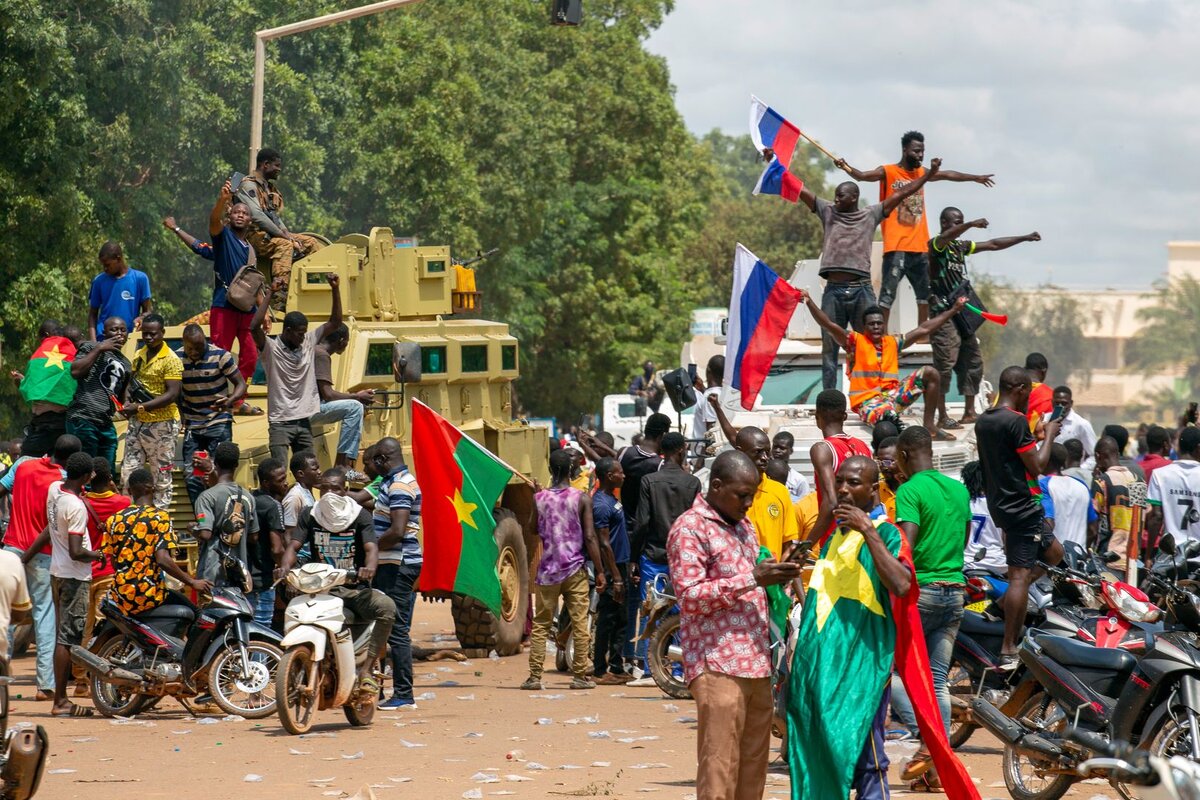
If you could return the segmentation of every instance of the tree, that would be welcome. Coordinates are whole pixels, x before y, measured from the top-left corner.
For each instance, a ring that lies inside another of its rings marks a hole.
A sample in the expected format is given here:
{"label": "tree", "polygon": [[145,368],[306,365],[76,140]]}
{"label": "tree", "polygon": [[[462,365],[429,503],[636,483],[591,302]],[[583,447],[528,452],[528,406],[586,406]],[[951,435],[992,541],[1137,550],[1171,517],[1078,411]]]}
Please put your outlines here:
{"label": "tree", "polygon": [[1158,286],[1155,295],[1156,302],[1152,305],[1138,310],[1137,319],[1144,324],[1125,346],[1126,368],[1149,376],[1182,369],[1188,397],[1200,395],[1200,361],[1196,358],[1200,350],[1200,282],[1189,276],[1184,276]]}
{"label": "tree", "polygon": [[1017,289],[1007,282],[983,274],[972,280],[977,292],[988,309],[1009,315],[1009,322],[1005,327],[985,322],[978,331],[985,369],[985,376],[995,382],[1002,370],[1010,365],[1024,365],[1026,356],[1033,351],[1045,354],[1050,366],[1047,381],[1055,385],[1079,381],[1086,385],[1091,378],[1091,345],[1084,336],[1085,319],[1082,307],[1071,295],[1046,284],[1034,290]]}

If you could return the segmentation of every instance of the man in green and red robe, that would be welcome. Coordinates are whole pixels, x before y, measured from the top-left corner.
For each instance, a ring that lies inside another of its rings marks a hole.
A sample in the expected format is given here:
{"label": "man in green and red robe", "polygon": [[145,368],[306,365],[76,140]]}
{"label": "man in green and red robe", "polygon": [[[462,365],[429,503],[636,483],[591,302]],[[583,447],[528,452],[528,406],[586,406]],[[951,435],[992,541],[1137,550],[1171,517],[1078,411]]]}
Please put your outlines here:
{"label": "man in green and red robe", "polygon": [[807,591],[789,685],[787,724],[793,800],[842,800],[854,790],[859,800],[884,800],[889,797],[884,732],[890,697],[890,679],[894,666],[913,700],[923,740],[927,742],[947,796],[953,800],[978,800],[979,796],[971,779],[948,745],[938,709],[916,603],[919,593],[908,543],[899,529],[885,518],[872,519],[870,511],[877,506],[878,468],[873,460],[855,455],[841,463],[834,478],[838,504],[833,514],[838,525],[823,545]]}
{"label": "man in green and red robe", "polygon": [[52,453],[58,437],[65,433],[67,409],[75,394],[76,382],[69,371],[76,354],[76,344],[64,335],[64,328],[58,321],[49,319],[43,322],[39,330],[40,343],[30,358],[24,374],[13,371],[12,375],[18,382],[22,396],[31,406],[31,420],[26,428],[22,449],[22,455],[38,458]]}

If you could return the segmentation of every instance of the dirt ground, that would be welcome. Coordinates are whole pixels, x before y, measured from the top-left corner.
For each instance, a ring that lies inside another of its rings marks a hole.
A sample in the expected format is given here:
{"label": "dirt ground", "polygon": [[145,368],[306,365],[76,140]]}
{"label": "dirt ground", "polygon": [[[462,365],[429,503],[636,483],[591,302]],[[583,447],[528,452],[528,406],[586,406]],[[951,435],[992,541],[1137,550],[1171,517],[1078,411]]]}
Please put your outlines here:
{"label": "dirt ground", "polygon": [[[338,710],[323,711],[310,736],[287,736],[274,717],[257,722],[217,716],[194,719],[173,701],[133,721],[51,718],[48,704],[32,701],[32,657],[16,661],[11,720],[43,724],[50,736],[51,754],[38,798],[100,800],[116,797],[191,799],[368,797],[445,799],[494,797],[535,798],[556,797],[695,798],[695,704],[666,698],[655,688],[603,687],[587,692],[568,691],[569,677],[553,671],[553,657],[548,657],[545,692],[531,693],[516,689],[527,673],[526,657],[415,664],[417,709],[377,713],[373,726],[352,730]],[[979,731],[961,753],[984,798],[1008,798],[1000,776],[1000,749],[992,738]],[[413,636],[419,645],[434,648],[454,646],[449,605],[418,603]],[[788,769],[776,759],[768,776],[765,798],[789,797]],[[908,793],[898,781],[899,768],[913,747],[890,743],[892,786],[895,796],[938,797]],[[1087,800],[1117,796],[1104,784],[1077,784],[1066,796]]]}

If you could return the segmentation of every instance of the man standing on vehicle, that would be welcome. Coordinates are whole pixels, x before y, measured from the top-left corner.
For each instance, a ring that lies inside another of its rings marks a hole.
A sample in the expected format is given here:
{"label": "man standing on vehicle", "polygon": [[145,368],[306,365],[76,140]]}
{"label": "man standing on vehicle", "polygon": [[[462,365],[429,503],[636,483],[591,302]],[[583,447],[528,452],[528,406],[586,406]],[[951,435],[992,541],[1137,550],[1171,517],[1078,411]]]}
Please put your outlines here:
{"label": "man standing on vehicle", "polygon": [[1052,442],[1058,431],[1059,420],[1046,422],[1044,440],[1039,448],[1029,428],[1026,412],[1032,382],[1027,369],[1011,365],[1000,374],[998,403],[981,415],[975,429],[990,514],[997,527],[1004,531],[1009,586],[1003,599],[1005,626],[1000,665],[1002,669],[1011,670],[1017,667],[1016,647],[1020,637],[1028,601],[1028,592],[1038,561],[1056,564],[1062,559],[1063,549],[1047,526],[1035,478],[1048,468]]}
{"label": "man standing on vehicle", "polygon": [[[241,268],[256,263],[253,249],[247,240],[250,229],[251,219],[249,207],[242,201],[233,202],[233,191],[228,180],[223,186],[217,201],[210,213],[209,232],[212,239],[212,251],[214,280],[210,311],[210,328],[213,345],[230,352],[235,339],[238,343],[238,370],[246,382],[251,381],[258,359],[258,347],[251,331],[254,309],[243,311],[229,303],[227,292]],[[224,220],[228,210],[228,225]]]}
{"label": "man standing on vehicle", "polygon": [[376,444],[373,456],[376,468],[383,479],[373,512],[374,531],[378,539],[379,565],[373,584],[391,598],[396,608],[395,620],[388,641],[391,656],[393,683],[391,698],[378,706],[382,708],[397,708],[415,704],[413,693],[411,630],[417,583],[424,559],[418,537],[421,529],[421,513],[422,495],[419,485],[405,463],[400,442],[392,437],[385,437]]}
{"label": "man standing on vehicle", "polygon": [[[666,545],[669,532],[675,521],[692,506],[702,487],[699,479],[684,469],[686,441],[682,435],[671,431],[663,436],[659,447],[662,457],[661,469],[645,476],[640,483],[637,516],[633,526],[634,534],[631,540],[631,560],[640,579],[638,595],[642,603],[660,575],[669,573]],[[656,685],[649,674],[646,660],[648,643],[643,640],[637,642],[634,653],[634,663],[644,674],[629,684],[635,687],[646,687]],[[630,627],[630,637],[640,635],[644,629],[644,624],[637,629]]]}
{"label": "man standing on vehicle", "polygon": [[90,341],[81,344],[70,367],[71,375],[78,383],[73,399],[67,409],[66,432],[76,436],[80,439],[84,451],[95,457],[104,457],[114,469],[116,465],[115,459],[118,437],[112,420],[118,403],[124,403],[126,390],[131,372],[130,362],[120,351],[127,341],[127,329],[123,319],[113,316],[104,321],[103,337],[100,342]]}
{"label": "man standing on vehicle", "polygon": [[295,564],[296,556],[303,546],[311,553],[312,561],[355,572],[360,582],[353,587],[343,586],[334,587],[330,592],[334,597],[339,597],[360,622],[375,621],[375,625],[364,663],[357,670],[357,687],[359,691],[378,694],[380,687],[373,674],[379,657],[383,653],[396,620],[396,605],[385,593],[370,587],[378,566],[378,548],[371,514],[347,495],[343,469],[335,467],[322,474],[321,497],[313,507],[302,512],[298,526],[292,530],[276,576],[277,580],[283,579]]}
{"label": "man standing on vehicle", "polygon": [[183,446],[183,458],[189,496],[194,505],[205,484],[193,474],[192,466],[194,455],[198,450],[213,453],[220,443],[233,441],[233,419],[229,409],[238,408],[247,391],[247,385],[237,368],[236,361],[231,353],[210,343],[199,324],[187,324],[182,331],[182,347],[177,353],[183,365],[183,375],[180,406],[185,430]]}
{"label": "man standing on vehicle", "polygon": [[[972,518],[969,493],[962,483],[946,476],[934,468],[932,441],[925,428],[913,426],[903,430],[896,443],[896,467],[907,478],[896,490],[896,523],[908,540],[920,594],[917,604],[939,707],[948,736],[951,717],[951,706],[947,680],[956,636],[963,616],[964,544],[970,532]],[[922,747],[901,774],[905,780],[914,780],[926,772],[932,764],[927,748]],[[901,721],[915,728],[915,719]]]}
{"label": "man standing on vehicle", "polygon": [[1155,548],[1163,533],[1171,533],[1176,542],[1181,545],[1187,540],[1200,539],[1200,458],[1200,428],[1190,426],[1183,429],[1179,435],[1177,449],[1180,458],[1170,464],[1158,467],[1153,471],[1147,493],[1147,499],[1150,507],[1147,522],[1150,543]]}
{"label": "man standing on vehicle", "polygon": [[284,202],[275,182],[282,169],[282,158],[280,152],[265,147],[256,154],[256,171],[242,180],[239,187],[233,187],[239,201],[247,206],[252,222],[252,227],[248,238],[258,256],[271,262],[271,279],[283,279],[283,288],[275,298],[278,310],[285,307],[293,261],[297,251],[302,259],[324,246],[312,236],[291,233],[281,218]]}
{"label": "man standing on vehicle", "polygon": [[274,286],[266,289],[266,300],[258,307],[251,324],[251,333],[260,352],[266,376],[268,396],[268,434],[270,454],[281,461],[287,459],[289,447],[293,453],[313,448],[310,420],[321,411],[315,371],[314,354],[316,346],[330,332],[342,325],[342,307],[339,276],[330,272],[326,278],[331,297],[331,311],[327,321],[310,330],[308,318],[297,310],[285,315],[281,333],[276,338],[268,339],[263,327]]}
{"label": "man standing on vehicle", "polygon": [[103,326],[110,317],[117,317],[123,321],[127,331],[138,330],[145,315],[152,311],[152,297],[148,276],[143,272],[127,266],[120,243],[109,240],[101,246],[98,256],[103,271],[93,279],[89,295],[89,307],[87,340],[93,342],[104,335]]}
{"label": "man standing on vehicle", "polygon": [[129,420],[122,471],[122,480],[127,486],[129,474],[144,465],[156,475],[156,504],[163,510],[169,510],[173,493],[172,468],[180,419],[177,401],[181,393],[183,368],[181,360],[164,342],[165,321],[159,314],[149,314],[143,319],[142,336],[144,346],[134,357],[131,368],[133,376],[142,383],[149,399],[141,400],[132,396],[120,413]]}
{"label": "man standing on vehicle", "polygon": [[818,508],[816,519],[807,538],[823,541],[833,527],[833,510],[837,504],[835,481],[836,471],[844,460],[854,455],[872,458],[872,452],[866,443],[844,432],[844,424],[847,417],[847,401],[845,395],[835,389],[827,389],[818,394],[815,404],[814,418],[823,438],[810,447],[810,462],[813,466]]}
{"label": "man standing on vehicle", "polygon": [[334,389],[331,355],[343,355],[349,344],[349,328],[343,323],[329,331],[314,350],[316,382],[321,401],[319,413],[310,420],[314,424],[326,424],[340,422],[336,459],[335,464],[348,470],[355,469],[362,435],[364,411],[373,401],[374,391],[368,388],[351,394]]}
{"label": "man standing on vehicle", "polygon": [[[253,494],[258,527],[257,537],[252,540],[249,550],[250,564],[254,589],[247,597],[254,609],[255,622],[271,627],[273,622],[275,601],[274,574],[285,549],[285,529],[282,501],[287,491],[287,472],[283,464],[276,459],[268,457],[258,464],[257,473],[259,487]],[[298,524],[299,511],[296,518],[293,528]]]}
{"label": "man standing on vehicle", "polygon": [[166,598],[166,585],[164,572],[199,594],[211,592],[212,585],[209,581],[191,576],[176,564],[172,551],[179,546],[168,513],[154,506],[154,478],[148,469],[140,468],[130,474],[127,483],[133,504],[114,514],[107,523],[103,549],[105,558],[114,566],[113,583],[108,596],[125,615],[136,615],[162,605]]}
{"label": "man standing on vehicle", "polygon": [[696,796],[737,800],[761,797],[765,786],[773,712],[768,606],[764,587],[786,584],[800,575],[800,564],[767,560],[758,563],[760,542],[746,516],[760,485],[760,475],[752,460],[740,451],[724,451],[714,460],[707,494],[695,498],[692,508],[679,517],[672,528],[666,546],[680,611],[680,636],[687,686],[696,700],[698,721]]}
{"label": "man standing on vehicle", "polygon": [[[863,330],[865,309],[876,305],[871,282],[870,254],[875,228],[905,199],[921,190],[925,182],[937,174],[940,168],[940,159],[932,159],[930,170],[892,193],[880,203],[864,209],[859,209],[859,187],[850,181],[837,185],[833,202],[818,198],[806,187],[802,187],[799,198],[821,219],[824,230],[824,239],[819,274],[827,282],[820,302],[823,312],[839,329],[849,325],[856,330]],[[823,389],[835,388],[837,384],[837,358],[838,344],[835,336],[827,333],[823,335],[822,372]]]}
{"label": "man standing on vehicle", "polygon": [[196,523],[195,533],[200,545],[197,567],[197,574],[217,585],[227,585],[221,568],[220,548],[225,548],[244,564],[249,565],[249,544],[259,531],[253,495],[236,483],[236,473],[240,458],[240,448],[232,440],[218,444],[213,454],[216,483],[199,495],[195,503]]}
{"label": "man standing on vehicle", "polygon": [[[907,277],[913,288],[918,304],[919,324],[928,318],[929,277],[926,243],[929,239],[923,189],[909,196],[884,218],[882,225],[884,248],[882,282],[879,303],[885,310],[885,328],[902,277]],[[900,190],[922,178],[927,172],[922,165],[925,152],[924,135],[917,131],[908,131],[901,137],[902,157],[898,163],[880,166],[873,170],[864,172],[849,166],[844,159],[835,160],[835,166],[845,171],[856,181],[880,182],[880,200],[884,201]],[[978,175],[939,169],[929,180],[935,181],[976,182],[988,187],[993,185],[992,174]]]}

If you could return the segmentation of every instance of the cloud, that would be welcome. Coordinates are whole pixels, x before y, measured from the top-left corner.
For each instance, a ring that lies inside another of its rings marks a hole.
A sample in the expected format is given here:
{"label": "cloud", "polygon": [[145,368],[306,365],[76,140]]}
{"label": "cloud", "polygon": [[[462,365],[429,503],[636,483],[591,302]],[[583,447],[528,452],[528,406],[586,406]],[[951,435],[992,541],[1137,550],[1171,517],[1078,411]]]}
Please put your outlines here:
{"label": "cloud", "polygon": [[968,216],[987,216],[993,236],[1039,231],[1044,239],[980,261],[979,266],[1030,284],[1051,276],[1061,284],[1146,285],[1165,270],[1166,240],[1200,238],[1200,158],[1200,4],[1185,1],[1063,0],[1055,3],[996,0],[986,3],[933,0],[905,3],[846,0],[832,4],[799,3],[794,0],[680,0],[647,46],[667,59],[679,106],[690,128],[699,134],[715,127],[734,133],[744,131],[749,94],[757,94],[856,167],[867,168],[899,159],[899,136],[912,127],[926,133],[927,157],[940,156],[948,169],[996,173],[996,188],[940,182],[927,189],[928,210],[933,220],[942,205],[960,205]]}

